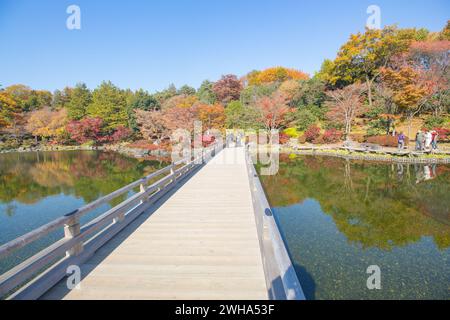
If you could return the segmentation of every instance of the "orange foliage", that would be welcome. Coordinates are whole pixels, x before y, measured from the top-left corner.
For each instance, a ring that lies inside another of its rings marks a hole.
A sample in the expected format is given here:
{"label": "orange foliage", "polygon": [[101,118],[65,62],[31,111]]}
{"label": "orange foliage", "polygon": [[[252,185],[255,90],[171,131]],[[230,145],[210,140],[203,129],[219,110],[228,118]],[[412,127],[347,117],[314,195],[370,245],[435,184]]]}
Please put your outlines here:
{"label": "orange foliage", "polygon": [[274,68],[269,68],[262,71],[256,71],[249,74],[247,78],[249,85],[260,85],[265,83],[278,82],[282,82],[288,80],[305,80],[309,79],[309,75],[301,71],[295,69],[291,69],[282,67],[272,67]]}
{"label": "orange foliage", "polygon": [[225,114],[224,107],[220,104],[209,105],[207,104],[202,104],[197,106],[198,117],[202,124],[203,128],[208,129],[223,129],[225,125]]}

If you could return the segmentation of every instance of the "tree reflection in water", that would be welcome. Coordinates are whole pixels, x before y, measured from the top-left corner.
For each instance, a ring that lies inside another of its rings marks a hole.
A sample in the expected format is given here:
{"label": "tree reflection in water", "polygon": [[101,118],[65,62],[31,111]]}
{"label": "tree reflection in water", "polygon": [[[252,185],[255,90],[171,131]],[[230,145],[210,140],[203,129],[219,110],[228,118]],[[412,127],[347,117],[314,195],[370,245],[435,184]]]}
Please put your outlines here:
{"label": "tree reflection in water", "polygon": [[[66,152],[20,153],[13,153],[0,155],[0,204],[6,204],[6,214],[12,216],[16,207],[14,203],[33,204],[49,196],[61,194],[70,195],[83,199],[86,204],[102,196],[110,193],[141,177],[167,165],[163,160],[141,161],[110,152],[82,151],[64,151]],[[114,199],[116,203],[124,199]]]}
{"label": "tree reflection in water", "polygon": [[[286,242],[307,298],[314,299],[448,299],[448,285],[450,278],[448,263],[450,256],[450,198],[448,194],[450,187],[450,165],[391,164],[362,161],[352,161],[334,157],[294,156],[282,156],[279,171],[275,176],[260,176],[262,183]],[[365,284],[367,279],[366,268],[373,264],[379,265],[382,271],[382,290],[369,291]]]}

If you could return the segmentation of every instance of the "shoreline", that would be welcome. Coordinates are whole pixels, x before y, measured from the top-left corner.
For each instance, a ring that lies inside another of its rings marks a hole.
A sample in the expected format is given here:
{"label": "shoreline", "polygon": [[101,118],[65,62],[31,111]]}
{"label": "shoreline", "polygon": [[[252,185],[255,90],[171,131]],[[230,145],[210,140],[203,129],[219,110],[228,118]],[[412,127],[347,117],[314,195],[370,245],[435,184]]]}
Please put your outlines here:
{"label": "shoreline", "polygon": [[164,150],[150,150],[134,148],[127,147],[126,145],[118,145],[91,146],[63,146],[59,145],[51,146],[42,146],[35,148],[20,148],[0,151],[0,154],[16,153],[39,152],[47,152],[70,151],[107,151],[116,152],[120,154],[132,157],[138,159],[144,158],[148,156],[159,157],[167,157],[171,154]]}
{"label": "shoreline", "polygon": [[[403,156],[387,154],[376,154],[369,151],[350,151],[337,148],[323,148],[313,147],[306,149],[299,149],[295,147],[284,146],[280,145],[280,153],[285,154],[307,155],[318,156],[329,156],[342,158],[352,160],[380,161],[387,162],[419,164],[450,164],[450,155],[446,154],[431,154],[417,155],[413,157],[405,155]],[[138,159],[149,157],[167,157],[171,154],[164,150],[148,150],[144,149],[130,148],[124,145],[106,145],[104,146],[50,146],[34,148],[22,148],[0,151],[0,154],[35,152],[79,151],[111,151]]]}
{"label": "shoreline", "polygon": [[420,164],[450,164],[450,155],[442,154],[430,154],[411,157],[409,156],[402,156],[386,154],[377,154],[361,151],[348,151],[335,148],[322,149],[318,148],[313,148],[306,150],[302,150],[290,147],[280,147],[280,153],[287,154],[305,155],[322,156],[329,156],[342,158],[352,160],[357,160],[378,161],[399,163]]}

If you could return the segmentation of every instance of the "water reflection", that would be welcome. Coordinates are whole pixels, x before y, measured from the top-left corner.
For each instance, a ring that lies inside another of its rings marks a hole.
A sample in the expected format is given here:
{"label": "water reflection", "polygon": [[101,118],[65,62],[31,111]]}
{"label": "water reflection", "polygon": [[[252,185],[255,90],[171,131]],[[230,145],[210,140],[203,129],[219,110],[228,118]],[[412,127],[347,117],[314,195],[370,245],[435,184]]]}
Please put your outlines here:
{"label": "water reflection", "polygon": [[[262,183],[283,232],[300,278],[304,278],[307,294],[311,298],[350,298],[448,298],[450,243],[450,166],[445,165],[393,164],[353,161],[330,157],[301,156],[295,159],[282,155],[278,174],[274,176],[261,176]],[[379,264],[385,272],[385,289],[380,292],[368,292],[365,286],[366,269],[369,264]]]}
{"label": "water reflection", "polygon": [[[62,215],[93,201],[167,165],[167,160],[138,160],[115,153],[90,151],[63,151],[65,152],[22,153],[0,154],[0,245],[26,233]],[[5,258],[0,261],[0,274],[62,237],[62,230],[58,230]],[[82,218],[80,222],[85,223],[122,201],[134,192],[130,192],[114,199],[108,204],[103,205]]]}
{"label": "water reflection", "polygon": [[87,203],[111,192],[167,164],[162,161],[140,161],[117,154],[108,152],[82,151],[66,151],[68,152],[20,153],[13,153],[0,155],[0,204],[4,204],[4,213],[9,216],[13,215],[17,208],[17,203],[31,205],[40,201],[48,196],[61,194],[68,195],[83,199]]}

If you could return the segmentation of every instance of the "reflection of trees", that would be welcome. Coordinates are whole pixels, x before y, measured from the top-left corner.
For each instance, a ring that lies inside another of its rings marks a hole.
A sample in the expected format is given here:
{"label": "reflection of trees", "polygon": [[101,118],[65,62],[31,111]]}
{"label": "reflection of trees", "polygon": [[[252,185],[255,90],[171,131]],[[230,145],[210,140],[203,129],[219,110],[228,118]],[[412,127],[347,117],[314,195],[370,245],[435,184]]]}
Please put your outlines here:
{"label": "reflection of trees", "polygon": [[[85,202],[90,202],[119,188],[167,164],[163,162],[153,161],[141,161],[114,153],[82,151],[71,151],[67,152],[21,153],[15,153],[0,155],[0,202],[9,204],[13,201],[29,204],[35,203],[45,197],[61,193],[68,194],[83,198]],[[119,203],[122,199],[115,199],[112,204]]]}
{"label": "reflection of trees", "polygon": [[358,242],[365,247],[375,247],[386,249],[415,242],[424,236],[431,236],[439,247],[446,248],[450,246],[450,218],[449,214],[450,200],[448,193],[450,177],[449,167],[437,166],[435,179],[416,184],[416,176],[412,166],[405,165],[401,168],[385,164],[343,160],[338,158],[305,156],[295,160],[281,159],[279,173],[274,176],[261,176],[262,181],[267,192],[270,203],[275,207],[288,206],[301,202],[310,197],[319,201],[324,212],[331,215],[340,231],[344,233],[350,241]]}

